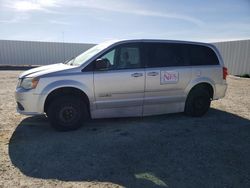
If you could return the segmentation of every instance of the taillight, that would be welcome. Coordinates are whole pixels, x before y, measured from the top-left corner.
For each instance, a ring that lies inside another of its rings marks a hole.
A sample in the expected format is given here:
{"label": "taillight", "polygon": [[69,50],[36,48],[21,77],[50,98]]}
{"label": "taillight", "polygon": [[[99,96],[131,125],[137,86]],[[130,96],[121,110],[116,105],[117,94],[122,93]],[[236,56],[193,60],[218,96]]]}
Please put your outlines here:
{"label": "taillight", "polygon": [[223,67],[223,78],[225,81],[228,74],[228,69],[225,67]]}

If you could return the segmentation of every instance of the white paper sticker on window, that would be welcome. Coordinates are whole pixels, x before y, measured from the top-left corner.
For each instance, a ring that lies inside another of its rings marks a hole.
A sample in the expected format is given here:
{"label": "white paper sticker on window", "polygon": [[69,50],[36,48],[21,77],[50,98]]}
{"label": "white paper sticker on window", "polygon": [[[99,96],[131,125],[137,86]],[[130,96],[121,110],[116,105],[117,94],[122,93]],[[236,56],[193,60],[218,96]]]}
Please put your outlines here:
{"label": "white paper sticker on window", "polygon": [[178,72],[174,71],[161,71],[161,84],[173,83],[177,83],[179,79],[179,75]]}

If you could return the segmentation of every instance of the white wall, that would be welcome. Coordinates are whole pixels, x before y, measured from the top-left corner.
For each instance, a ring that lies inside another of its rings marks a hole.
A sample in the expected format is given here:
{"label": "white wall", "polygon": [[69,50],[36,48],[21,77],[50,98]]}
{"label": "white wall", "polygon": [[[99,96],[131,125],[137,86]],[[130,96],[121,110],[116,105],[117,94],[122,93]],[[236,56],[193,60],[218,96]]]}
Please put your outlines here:
{"label": "white wall", "polygon": [[[62,62],[83,52],[95,44],[68,43],[42,42],[18,41],[0,40],[0,66],[3,65],[45,65],[49,64]],[[243,41],[222,42],[216,43],[212,43],[217,47],[221,53],[224,60],[225,66],[229,69],[229,73],[235,75],[250,74],[250,40],[241,40]]]}
{"label": "white wall", "polygon": [[250,40],[243,40],[239,41],[221,42],[214,43],[214,44],[219,50],[223,58],[225,65],[228,69],[229,70],[229,74],[235,75],[250,74]]}
{"label": "white wall", "polygon": [[43,42],[18,41],[0,40],[0,65],[44,65],[62,62],[83,52],[93,46],[93,44],[68,43]]}

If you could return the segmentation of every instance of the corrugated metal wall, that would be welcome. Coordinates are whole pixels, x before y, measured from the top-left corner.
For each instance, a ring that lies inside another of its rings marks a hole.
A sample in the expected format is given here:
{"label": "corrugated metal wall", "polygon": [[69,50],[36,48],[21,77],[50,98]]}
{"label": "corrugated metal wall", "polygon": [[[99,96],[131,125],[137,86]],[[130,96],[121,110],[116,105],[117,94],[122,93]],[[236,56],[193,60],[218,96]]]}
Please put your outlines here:
{"label": "corrugated metal wall", "polygon": [[225,65],[228,69],[229,70],[229,74],[236,75],[250,74],[250,40],[242,40],[240,41],[235,41],[223,42],[213,43],[219,50],[223,58]]}
{"label": "corrugated metal wall", "polygon": [[45,42],[18,41],[0,40],[0,65],[44,65],[62,62],[83,52],[93,46],[93,44],[68,43]]}
{"label": "corrugated metal wall", "polygon": [[[0,65],[43,65],[62,62],[83,52],[89,48],[93,46],[93,44],[67,43],[43,42],[17,41],[0,40]],[[213,43],[219,50],[221,53],[225,63],[225,66],[229,68],[229,73],[235,75],[250,74],[250,40],[243,40],[241,41],[235,41],[225,42]]]}

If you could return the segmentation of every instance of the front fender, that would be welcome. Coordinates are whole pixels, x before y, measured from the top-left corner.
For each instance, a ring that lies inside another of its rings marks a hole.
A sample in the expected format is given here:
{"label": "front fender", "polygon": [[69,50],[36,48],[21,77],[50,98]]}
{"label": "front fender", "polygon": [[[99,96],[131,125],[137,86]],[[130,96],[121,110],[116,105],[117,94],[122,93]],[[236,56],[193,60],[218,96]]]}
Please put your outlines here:
{"label": "front fender", "polygon": [[88,88],[87,87],[87,86],[80,82],[73,80],[58,80],[60,81],[56,81],[49,84],[45,87],[42,89],[41,94],[42,95],[47,95],[54,90],[59,88],[66,87],[73,87],[83,91],[84,92],[88,95],[92,92],[88,90],[90,89]]}
{"label": "front fender", "polygon": [[41,110],[45,109],[44,108],[45,101],[48,95],[55,90],[61,88],[66,87],[70,87],[78,89],[85,93],[88,97],[90,102],[93,100],[92,93],[91,89],[89,88],[84,84],[80,82],[73,80],[58,80],[60,81],[56,81],[52,82],[45,87],[41,90],[39,96],[40,94],[40,99],[39,103],[40,108],[42,108]]}

